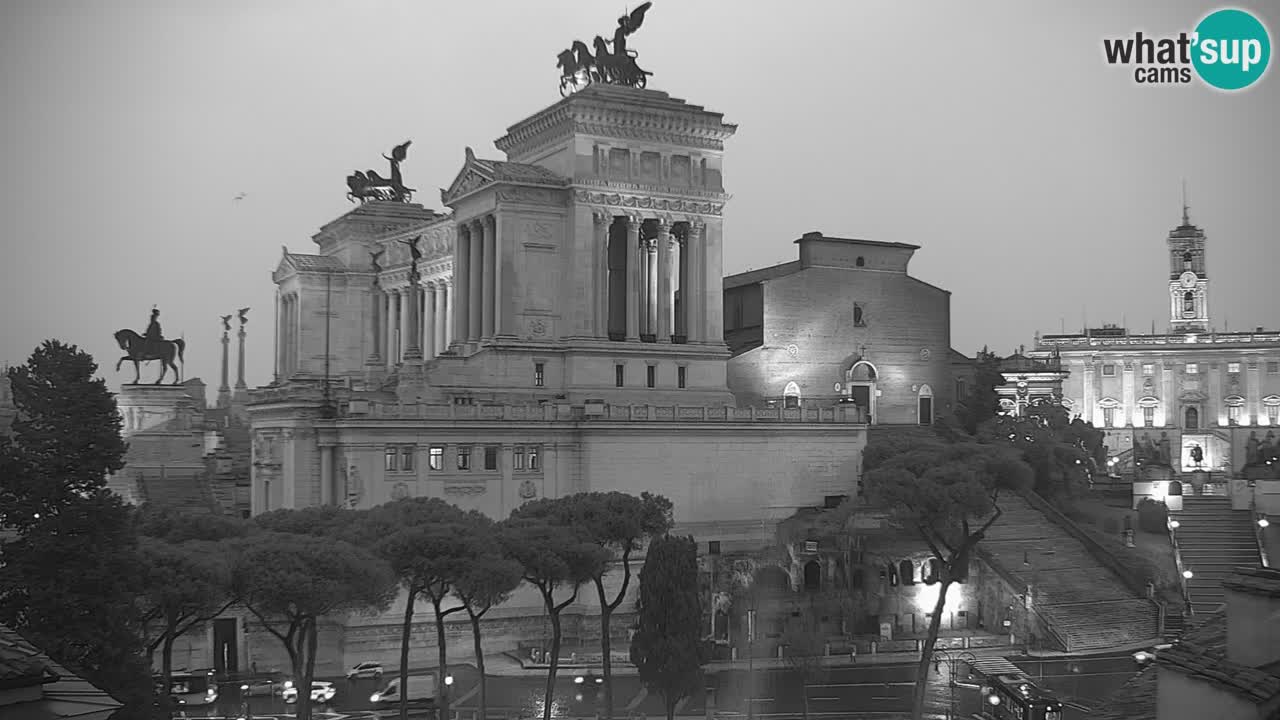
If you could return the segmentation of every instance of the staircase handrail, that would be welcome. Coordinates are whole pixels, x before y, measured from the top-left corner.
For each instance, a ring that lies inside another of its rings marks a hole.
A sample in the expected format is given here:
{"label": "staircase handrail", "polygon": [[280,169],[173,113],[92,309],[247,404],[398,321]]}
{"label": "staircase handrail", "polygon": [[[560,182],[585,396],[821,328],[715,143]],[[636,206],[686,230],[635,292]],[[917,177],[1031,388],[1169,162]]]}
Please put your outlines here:
{"label": "staircase handrail", "polygon": [[1166,528],[1173,551],[1180,590],[1185,604],[1184,616],[1189,616],[1194,614],[1193,606],[1191,602],[1189,583],[1187,579],[1175,528],[1170,523],[1166,523]]}
{"label": "staircase handrail", "polygon": [[1259,525],[1259,515],[1256,502],[1256,493],[1250,496],[1250,521],[1252,525],[1255,539],[1262,567],[1267,568],[1271,567],[1269,562],[1269,558],[1266,546],[1263,527]]}

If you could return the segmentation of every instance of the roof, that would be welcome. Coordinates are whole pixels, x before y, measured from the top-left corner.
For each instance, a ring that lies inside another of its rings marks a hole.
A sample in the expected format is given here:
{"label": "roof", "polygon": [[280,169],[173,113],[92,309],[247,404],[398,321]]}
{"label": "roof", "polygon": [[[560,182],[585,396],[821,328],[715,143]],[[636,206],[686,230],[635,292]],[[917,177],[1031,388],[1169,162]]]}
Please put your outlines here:
{"label": "roof", "polygon": [[487,172],[495,182],[504,182],[547,185],[557,187],[565,186],[567,180],[559,175],[539,165],[504,161],[488,160],[476,158],[474,166]]}
{"label": "roof", "polygon": [[123,705],[108,694],[59,665],[13,630],[0,625],[0,686],[3,686],[5,675],[19,677],[30,674],[37,665],[55,676],[52,681],[43,684],[41,700],[0,705],[0,720],[61,720],[69,717],[78,720],[107,720]]}
{"label": "roof", "polygon": [[1201,625],[1186,633],[1180,642],[1156,655],[1160,666],[1206,682],[1256,704],[1264,703],[1280,695],[1280,677],[1227,660],[1227,616],[1225,612],[1219,612],[1210,617]]}
{"label": "roof", "polygon": [[724,290],[742,286],[754,284],[790,275],[802,269],[800,260],[793,260],[768,267],[725,276],[722,281]]}
{"label": "roof", "polygon": [[845,238],[829,236],[817,231],[805,233],[801,238],[794,241],[796,244],[807,241],[814,240],[845,243],[858,245],[891,248],[918,250],[921,246],[903,243],[883,241],[877,241],[853,238]]}
{"label": "roof", "polygon": [[15,632],[0,625],[0,688],[15,688],[41,684],[47,680],[56,679],[58,675],[52,668],[52,662],[33,646]]}
{"label": "roof", "polygon": [[1102,703],[1102,709],[1092,716],[1097,720],[1157,720],[1156,712],[1157,702],[1157,671],[1155,666],[1149,666],[1129,680]]}
{"label": "roof", "polygon": [[1224,588],[1255,595],[1270,597],[1280,597],[1280,569],[1272,568],[1257,567],[1255,568],[1236,568],[1233,574],[1226,577],[1222,583]]}
{"label": "roof", "polygon": [[341,270],[345,267],[337,257],[295,253],[285,251],[285,259],[293,265],[298,271],[318,271]]}

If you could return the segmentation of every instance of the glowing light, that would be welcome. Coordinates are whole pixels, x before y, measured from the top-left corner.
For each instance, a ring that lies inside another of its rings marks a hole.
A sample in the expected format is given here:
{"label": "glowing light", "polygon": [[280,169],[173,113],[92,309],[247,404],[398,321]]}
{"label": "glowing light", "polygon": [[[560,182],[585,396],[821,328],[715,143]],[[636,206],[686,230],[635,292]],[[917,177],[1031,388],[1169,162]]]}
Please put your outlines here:
{"label": "glowing light", "polygon": [[1193,572],[1189,569],[1185,569],[1182,574],[1185,579],[1191,579],[1193,576]]}
{"label": "glowing light", "polygon": [[1258,527],[1265,528],[1269,526],[1269,520],[1265,517],[1263,517],[1258,520]]}
{"label": "glowing light", "polygon": [[[916,586],[915,604],[922,613],[933,613],[938,601],[941,586],[938,582],[934,584],[923,584]],[[954,583],[949,587],[943,611],[954,610],[963,600],[964,591],[962,584]]]}
{"label": "glowing light", "polygon": [[999,696],[993,694],[988,696],[988,703],[992,705],[992,706],[996,706],[1000,704],[1000,700]]}
{"label": "glowing light", "polygon": [[453,676],[449,675],[444,678],[444,684],[447,686],[451,686],[454,682]]}
{"label": "glowing light", "polygon": [[577,684],[582,684],[585,680],[583,676],[576,676],[574,679],[574,683]]}
{"label": "glowing light", "polygon": [[1169,519],[1169,528],[1176,529],[1180,527],[1180,522],[1175,519]]}

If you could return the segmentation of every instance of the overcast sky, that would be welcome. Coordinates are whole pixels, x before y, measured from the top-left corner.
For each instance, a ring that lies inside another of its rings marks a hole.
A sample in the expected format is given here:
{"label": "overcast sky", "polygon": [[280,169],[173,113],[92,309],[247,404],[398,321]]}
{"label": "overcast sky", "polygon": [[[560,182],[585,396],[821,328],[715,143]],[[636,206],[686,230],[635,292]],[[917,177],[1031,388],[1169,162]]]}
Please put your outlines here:
{"label": "overcast sky", "polygon": [[[1209,234],[1210,309],[1218,328],[1279,327],[1280,213],[1280,77],[1275,69],[1248,91],[1228,95],[1200,85],[1139,86],[1128,69],[1105,65],[1102,38],[1187,31],[1217,5],[1198,2],[982,2],[657,0],[630,45],[653,76],[649,86],[720,112],[741,127],[726,149],[724,182],[733,199],[726,208],[724,271],[732,273],[795,259],[794,240],[806,231],[920,245],[911,274],[952,292],[953,346],[969,355],[985,344],[1005,354],[1045,333],[1122,321],[1142,332],[1167,324],[1165,236],[1180,220],[1182,179],[1189,184],[1192,220]],[[113,373],[115,329],[144,330],[151,305],[160,306],[165,334],[188,341],[187,372],[217,386],[219,316],[250,305],[248,380],[252,386],[270,381],[274,290],[270,277],[282,250],[313,252],[312,233],[348,209],[343,178],[354,169],[385,167],[380,155],[407,138],[414,141],[403,173],[430,208],[460,168],[468,144],[482,157],[501,158],[491,144],[513,123],[559,100],[555,56],[574,40],[610,33],[624,4],[575,0],[143,1],[5,0],[0,15],[0,363],[19,364],[43,338],[54,337],[91,351],[112,387],[132,376]],[[1280,19],[1275,3],[1241,2],[1268,23],[1274,44]]]}

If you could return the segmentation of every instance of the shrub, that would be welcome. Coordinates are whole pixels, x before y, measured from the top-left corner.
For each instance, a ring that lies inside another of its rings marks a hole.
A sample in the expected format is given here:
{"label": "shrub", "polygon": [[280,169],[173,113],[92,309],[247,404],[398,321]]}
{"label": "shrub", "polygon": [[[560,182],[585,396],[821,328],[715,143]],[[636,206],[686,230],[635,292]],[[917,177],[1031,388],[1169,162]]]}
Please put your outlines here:
{"label": "shrub", "polygon": [[1168,509],[1165,503],[1146,498],[1141,501],[1138,506],[1138,526],[1144,532],[1158,534],[1167,532]]}

